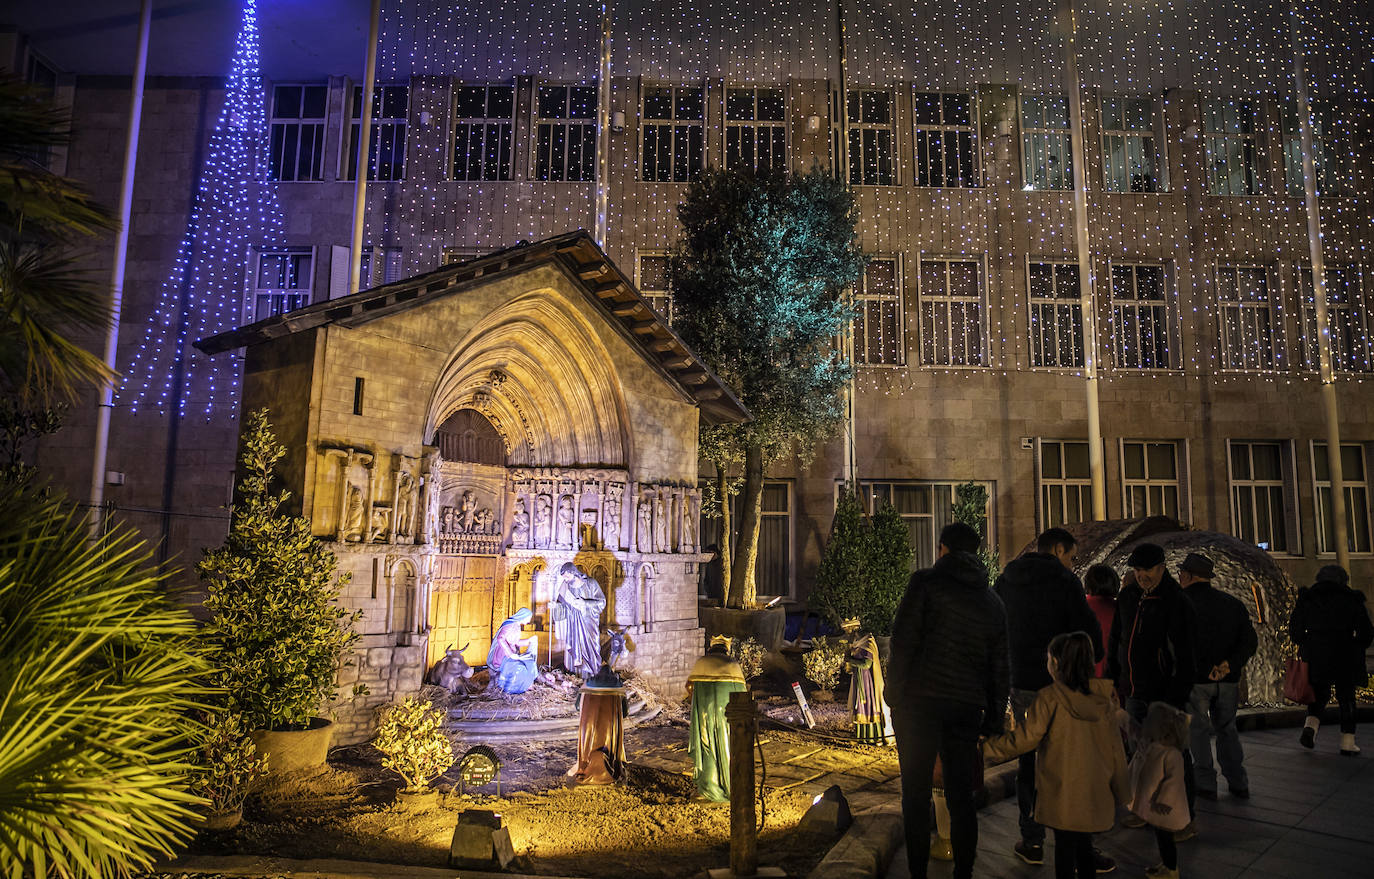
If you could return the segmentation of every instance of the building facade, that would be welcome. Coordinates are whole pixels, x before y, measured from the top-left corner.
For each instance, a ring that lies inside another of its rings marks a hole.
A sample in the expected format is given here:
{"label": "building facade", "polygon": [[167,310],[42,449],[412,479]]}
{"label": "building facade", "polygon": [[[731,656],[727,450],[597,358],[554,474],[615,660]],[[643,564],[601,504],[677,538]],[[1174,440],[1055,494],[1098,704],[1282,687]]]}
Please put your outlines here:
{"label": "building facade", "polygon": [[[957,484],[973,480],[989,487],[989,539],[1007,559],[1044,527],[1089,517],[1085,342],[1073,208],[1074,187],[1086,188],[1108,518],[1166,514],[1261,545],[1299,583],[1334,558],[1308,239],[1286,13],[1210,4],[1186,10],[1078,5],[1084,168],[1074,167],[1065,4],[930,3],[908,13],[798,0],[739,10],[731,3],[626,5],[612,17],[606,177],[599,181],[596,79],[602,52],[600,7],[568,5],[512,17],[429,1],[385,4],[368,175],[362,287],[385,284],[514,245],[595,225],[599,184],[609,204],[604,250],[669,321],[673,307],[663,279],[685,187],[708,165],[834,169],[853,185],[870,265],[856,295],[854,452],[865,498],[891,500],[911,526],[919,564],[930,563]],[[1367,589],[1374,570],[1369,467],[1374,461],[1371,319],[1374,291],[1370,70],[1358,61],[1366,11],[1339,2],[1303,12],[1317,133],[1315,149],[1354,581]],[[245,243],[239,305],[245,323],[346,294],[362,56],[306,61],[264,54],[269,167],[287,224],[281,241]],[[193,372],[202,355],[185,345],[168,360],[168,392],[197,414],[181,418],[120,405],[114,415],[107,496],[119,513],[186,565],[225,531],[237,426],[233,401],[207,404]],[[155,76],[146,90],[120,351],[125,364],[144,340],[191,209],[224,84],[213,76]],[[775,469],[765,492],[760,592],[803,601],[828,530],[845,455],[839,438],[810,457]],[[108,203],[116,201],[129,79],[81,72],[53,77],[75,112],[75,137],[61,164]],[[80,412],[39,451],[42,466],[81,493],[89,477],[90,414]],[[20,70],[44,48],[17,33],[5,45]]]}

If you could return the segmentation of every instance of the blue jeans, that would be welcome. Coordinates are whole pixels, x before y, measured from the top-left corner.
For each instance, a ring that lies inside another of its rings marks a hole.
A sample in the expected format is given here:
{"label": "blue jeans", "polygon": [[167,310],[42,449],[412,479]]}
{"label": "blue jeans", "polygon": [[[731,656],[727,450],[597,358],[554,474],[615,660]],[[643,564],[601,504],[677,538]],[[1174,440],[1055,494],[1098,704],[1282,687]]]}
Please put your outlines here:
{"label": "blue jeans", "polygon": [[[1019,829],[1022,840],[1028,844],[1043,845],[1046,835],[1045,828],[1033,819],[1036,791],[1035,782],[1036,752],[1033,750],[1019,756],[1016,783]],[[1026,712],[1034,700],[1038,690],[1012,689],[1010,702],[1017,727],[1024,725]]]}
{"label": "blue jeans", "polygon": [[1190,733],[1196,785],[1198,790],[1216,793],[1218,786],[1209,737],[1214,731],[1216,738],[1216,758],[1230,788],[1234,790],[1248,790],[1248,777],[1243,765],[1244,757],[1236,723],[1238,700],[1238,687],[1236,683],[1213,682],[1195,684],[1190,695],[1188,709],[1191,719]]}
{"label": "blue jeans", "polygon": [[910,876],[914,879],[925,879],[928,869],[932,782],[936,754],[942,761],[945,794],[951,821],[950,833],[953,851],[953,876],[957,879],[972,879],[978,837],[977,818],[974,802],[975,769],[978,758],[978,735],[984,711],[978,707],[944,700],[915,700],[892,712],[902,783],[902,806]]}

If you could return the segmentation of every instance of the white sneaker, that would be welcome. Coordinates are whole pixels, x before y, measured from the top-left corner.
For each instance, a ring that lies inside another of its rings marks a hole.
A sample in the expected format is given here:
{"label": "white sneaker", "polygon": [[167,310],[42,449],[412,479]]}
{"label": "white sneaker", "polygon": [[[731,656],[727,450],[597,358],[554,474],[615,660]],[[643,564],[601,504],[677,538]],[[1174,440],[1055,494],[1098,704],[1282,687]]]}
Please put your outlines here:
{"label": "white sneaker", "polygon": [[1351,733],[1342,733],[1341,737],[1340,754],[1344,756],[1358,756],[1361,750],[1355,742],[1355,734]]}

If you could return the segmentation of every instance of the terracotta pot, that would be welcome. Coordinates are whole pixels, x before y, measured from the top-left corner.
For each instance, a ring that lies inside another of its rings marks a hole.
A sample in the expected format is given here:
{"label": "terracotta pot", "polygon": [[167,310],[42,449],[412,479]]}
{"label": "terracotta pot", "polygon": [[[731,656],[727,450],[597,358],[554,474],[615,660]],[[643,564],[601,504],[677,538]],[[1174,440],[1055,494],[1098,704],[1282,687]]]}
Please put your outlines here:
{"label": "terracotta pot", "polygon": [[758,609],[740,609],[704,606],[699,608],[699,621],[706,630],[707,638],[713,635],[726,635],[739,641],[752,636],[768,651],[780,650],[786,620],[785,609],[780,606]]}
{"label": "terracotta pot", "polygon": [[229,810],[211,812],[202,819],[201,826],[207,831],[227,831],[239,826],[242,820],[242,807]]}
{"label": "terracotta pot", "polygon": [[302,730],[254,730],[249,733],[259,753],[266,760],[266,773],[275,775],[318,770],[325,765],[328,751],[333,739],[334,725],[324,718],[313,718],[309,728]]}
{"label": "terracotta pot", "polygon": [[414,809],[425,809],[437,806],[440,796],[440,791],[430,788],[421,788],[417,789],[402,789],[397,791],[396,804]]}

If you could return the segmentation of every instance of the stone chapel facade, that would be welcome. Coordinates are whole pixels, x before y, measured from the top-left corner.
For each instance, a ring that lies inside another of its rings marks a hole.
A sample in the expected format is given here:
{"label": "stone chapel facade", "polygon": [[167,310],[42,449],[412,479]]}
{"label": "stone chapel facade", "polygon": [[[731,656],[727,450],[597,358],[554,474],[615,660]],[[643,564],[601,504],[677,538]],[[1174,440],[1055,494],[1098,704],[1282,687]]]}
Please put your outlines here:
{"label": "stone chapel facade", "polygon": [[700,495],[697,483],[697,424],[746,420],[749,413],[667,326],[586,233],[577,231],[261,321],[198,343],[209,354],[244,348],[243,411],[264,407],[290,453],[282,466],[293,497],[352,578],[343,600],[364,612],[357,657],[340,678],[341,689],[361,680],[371,692],[342,709],[340,740],[359,740],[369,732],[374,708],[418,688],[425,671],[450,647],[461,647],[469,664],[483,665],[494,628],[521,606],[532,608],[542,664],[561,657],[548,612],[558,567],[569,560],[597,580],[608,599],[601,630],[624,630],[628,649],[622,664],[660,687],[680,688],[703,642],[697,619]]}

